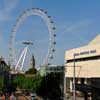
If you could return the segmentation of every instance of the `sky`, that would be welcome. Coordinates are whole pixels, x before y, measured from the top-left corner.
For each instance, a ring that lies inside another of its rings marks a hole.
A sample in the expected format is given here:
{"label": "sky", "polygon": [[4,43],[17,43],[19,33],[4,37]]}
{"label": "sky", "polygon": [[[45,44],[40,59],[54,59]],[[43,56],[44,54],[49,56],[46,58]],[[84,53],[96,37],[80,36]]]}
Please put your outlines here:
{"label": "sky", "polygon": [[[50,15],[55,24],[56,28],[56,36],[57,34],[56,41],[56,49],[54,62],[57,64],[63,65],[64,63],[64,55],[65,51],[71,48],[74,48],[79,47],[85,45],[97,35],[100,34],[100,0],[0,0],[0,55],[4,57],[5,59],[9,59],[8,54],[9,56],[9,44],[11,32],[13,25],[16,24],[16,21],[21,14],[27,9],[35,8],[39,8],[43,9],[48,12],[48,15]],[[34,16],[34,15],[26,18],[22,23],[16,33],[16,41],[15,45],[16,45],[16,52],[20,52],[21,54],[21,49],[22,51],[23,47],[20,43],[20,41],[25,40],[30,40],[34,42],[34,45],[31,50],[34,54],[36,58],[36,62],[40,64],[42,64],[41,63],[46,55],[47,54],[48,46],[49,35],[47,27],[45,23],[39,16]],[[18,56],[21,55],[16,53],[17,57]],[[18,47],[20,47],[20,49],[17,48]]]}

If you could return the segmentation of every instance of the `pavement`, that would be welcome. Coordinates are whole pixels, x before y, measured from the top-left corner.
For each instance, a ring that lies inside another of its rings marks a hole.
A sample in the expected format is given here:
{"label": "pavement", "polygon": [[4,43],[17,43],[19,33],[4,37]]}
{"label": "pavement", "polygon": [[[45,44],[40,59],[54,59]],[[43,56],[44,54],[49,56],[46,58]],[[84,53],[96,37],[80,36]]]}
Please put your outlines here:
{"label": "pavement", "polygon": [[[73,100],[73,96],[68,94],[66,94],[65,100]],[[76,96],[76,100],[84,100],[84,98],[82,97]]]}

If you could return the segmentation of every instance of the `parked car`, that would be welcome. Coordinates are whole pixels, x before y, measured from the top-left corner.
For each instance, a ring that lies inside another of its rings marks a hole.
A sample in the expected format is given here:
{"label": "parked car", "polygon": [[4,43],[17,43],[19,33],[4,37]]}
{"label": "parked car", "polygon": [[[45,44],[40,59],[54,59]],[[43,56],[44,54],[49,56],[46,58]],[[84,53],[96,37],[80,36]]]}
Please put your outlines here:
{"label": "parked car", "polygon": [[31,93],[30,96],[31,96],[31,100],[37,100],[37,96],[36,93]]}

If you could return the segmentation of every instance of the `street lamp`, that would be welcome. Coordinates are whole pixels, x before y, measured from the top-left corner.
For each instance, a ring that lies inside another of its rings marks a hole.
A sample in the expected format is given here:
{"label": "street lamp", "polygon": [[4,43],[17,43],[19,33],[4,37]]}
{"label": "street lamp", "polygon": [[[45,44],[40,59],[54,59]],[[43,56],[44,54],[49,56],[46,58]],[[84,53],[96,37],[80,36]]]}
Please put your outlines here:
{"label": "street lamp", "polygon": [[73,71],[73,100],[76,100],[76,93],[75,86],[76,88],[75,83],[75,73],[76,75],[75,70],[75,54],[72,56],[74,56],[74,60]]}

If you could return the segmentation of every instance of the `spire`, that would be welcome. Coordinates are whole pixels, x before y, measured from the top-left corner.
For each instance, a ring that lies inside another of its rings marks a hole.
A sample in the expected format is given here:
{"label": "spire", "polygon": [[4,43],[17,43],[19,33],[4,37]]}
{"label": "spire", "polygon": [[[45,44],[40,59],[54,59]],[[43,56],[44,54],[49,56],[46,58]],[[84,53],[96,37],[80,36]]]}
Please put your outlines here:
{"label": "spire", "polygon": [[30,60],[30,68],[34,68],[35,66],[35,59],[33,53],[32,56]]}

